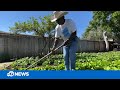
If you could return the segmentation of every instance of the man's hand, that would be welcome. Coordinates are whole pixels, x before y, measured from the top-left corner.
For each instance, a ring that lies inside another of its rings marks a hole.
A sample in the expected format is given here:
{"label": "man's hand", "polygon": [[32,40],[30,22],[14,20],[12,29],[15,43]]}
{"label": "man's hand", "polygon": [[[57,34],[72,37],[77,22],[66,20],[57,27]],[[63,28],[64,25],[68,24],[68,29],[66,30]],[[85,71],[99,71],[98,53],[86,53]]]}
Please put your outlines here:
{"label": "man's hand", "polygon": [[64,42],[64,45],[68,45],[71,44],[71,41],[76,38],[76,31],[72,33],[69,39]]}
{"label": "man's hand", "polygon": [[55,51],[54,52],[55,48],[56,47],[54,47],[50,49],[53,54]]}
{"label": "man's hand", "polygon": [[58,42],[58,38],[55,38],[54,45],[53,43],[53,48],[50,49],[52,53],[56,52],[54,51],[56,46],[57,46]]}
{"label": "man's hand", "polygon": [[64,46],[70,44],[71,43],[69,39],[64,42]]}

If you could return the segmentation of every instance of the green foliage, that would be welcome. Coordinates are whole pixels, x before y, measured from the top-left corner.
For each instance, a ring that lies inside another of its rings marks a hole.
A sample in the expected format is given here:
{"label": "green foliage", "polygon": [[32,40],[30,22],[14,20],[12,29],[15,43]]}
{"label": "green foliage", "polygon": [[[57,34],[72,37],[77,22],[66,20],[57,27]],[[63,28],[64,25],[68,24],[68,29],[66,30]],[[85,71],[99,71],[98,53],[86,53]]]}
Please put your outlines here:
{"label": "green foliage", "polygon": [[[90,32],[90,31],[94,31],[94,33],[99,34],[101,35],[94,35],[95,40],[97,37],[97,40],[101,38],[100,37],[103,35],[97,32],[99,31],[101,32],[106,31],[109,33],[109,38],[120,39],[120,11],[93,11],[93,18],[90,22],[88,27],[83,35],[83,38],[86,39],[90,39],[89,36],[92,36]],[[99,28],[101,29],[98,29]]]}
{"label": "green foliage", "polygon": [[[120,70],[120,52],[118,51],[116,52],[112,52],[96,53],[77,53],[76,69],[77,70]],[[57,59],[50,59],[48,58],[43,61],[40,62],[35,65],[28,70],[64,70],[65,68],[64,64],[64,60],[62,59],[63,60],[59,60],[59,57],[61,57],[59,54]],[[38,58],[36,59],[35,57],[35,59],[31,57],[32,58],[25,57],[27,58],[24,58],[17,60],[12,64],[10,69],[19,70],[25,70],[29,65],[33,63],[37,60],[38,60]]]}
{"label": "green foliage", "polygon": [[14,23],[16,24],[12,27],[10,27],[10,31],[16,34],[28,32],[32,32],[36,35],[38,35],[42,37],[44,37],[45,34],[51,35],[51,33],[50,32],[55,28],[56,24],[57,23],[53,23],[52,24],[51,19],[50,17],[52,16],[43,16],[45,17],[40,17],[37,19],[33,17],[30,17],[30,19],[26,21],[22,22],[18,22],[20,21]]}

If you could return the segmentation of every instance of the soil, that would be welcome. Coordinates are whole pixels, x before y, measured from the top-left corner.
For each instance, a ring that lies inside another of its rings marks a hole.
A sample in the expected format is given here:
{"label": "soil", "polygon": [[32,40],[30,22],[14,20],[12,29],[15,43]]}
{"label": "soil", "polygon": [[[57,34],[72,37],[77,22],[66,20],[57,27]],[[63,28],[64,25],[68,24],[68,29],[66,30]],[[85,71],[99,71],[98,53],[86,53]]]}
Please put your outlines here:
{"label": "soil", "polygon": [[13,63],[11,62],[7,62],[3,63],[0,63],[0,70],[2,70],[7,67],[11,65]]}

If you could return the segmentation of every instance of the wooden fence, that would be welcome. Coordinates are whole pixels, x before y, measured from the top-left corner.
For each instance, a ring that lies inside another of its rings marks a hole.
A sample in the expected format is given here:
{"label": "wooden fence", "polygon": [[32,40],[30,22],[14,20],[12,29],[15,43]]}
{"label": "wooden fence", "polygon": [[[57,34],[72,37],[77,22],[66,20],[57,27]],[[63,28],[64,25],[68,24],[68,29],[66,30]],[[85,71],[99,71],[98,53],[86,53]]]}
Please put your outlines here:
{"label": "wooden fence", "polygon": [[[53,39],[49,41],[48,37],[47,39],[46,37],[43,41],[43,39],[37,36],[21,35],[0,35],[0,61],[1,61],[7,58],[9,59],[16,58],[20,58],[28,56],[36,56],[40,54],[41,52],[41,50],[43,53],[43,54],[47,54],[49,50],[50,47],[52,47],[54,39],[53,41]],[[104,41],[93,41],[83,40],[79,40],[78,47],[78,51],[76,52],[96,52],[105,51],[105,45]],[[62,53],[62,49],[63,48],[59,49],[56,53]],[[57,45],[60,45],[62,42],[62,40],[59,41],[61,42]],[[46,44],[45,42],[46,40]],[[43,48],[44,47],[45,47],[44,49]],[[43,50],[43,52],[42,50],[42,48]]]}

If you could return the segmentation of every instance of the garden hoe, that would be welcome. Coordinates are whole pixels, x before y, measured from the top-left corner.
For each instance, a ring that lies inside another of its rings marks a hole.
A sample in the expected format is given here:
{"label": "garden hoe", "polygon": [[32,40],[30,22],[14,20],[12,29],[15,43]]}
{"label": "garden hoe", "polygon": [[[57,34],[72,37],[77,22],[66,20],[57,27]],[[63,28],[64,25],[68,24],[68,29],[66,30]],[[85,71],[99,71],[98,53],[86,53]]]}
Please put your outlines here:
{"label": "garden hoe", "polygon": [[[38,62],[44,59],[53,53],[52,52],[52,51],[46,55],[31,65],[26,68],[26,71],[28,69]],[[61,45],[54,50],[55,51],[64,46],[65,43],[61,43],[63,44]]]}

